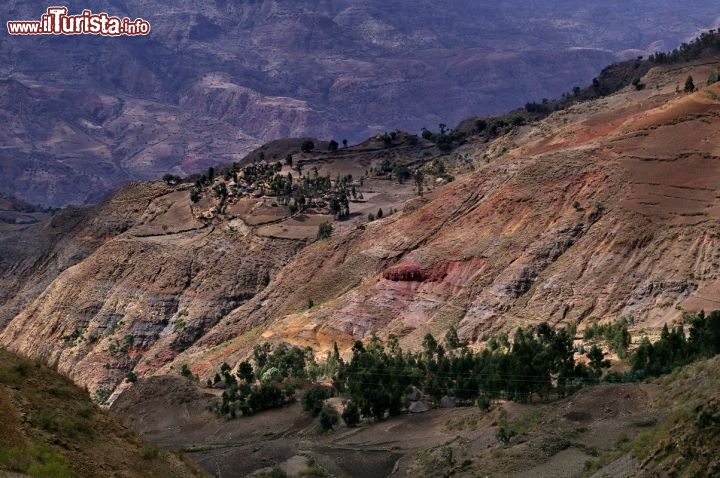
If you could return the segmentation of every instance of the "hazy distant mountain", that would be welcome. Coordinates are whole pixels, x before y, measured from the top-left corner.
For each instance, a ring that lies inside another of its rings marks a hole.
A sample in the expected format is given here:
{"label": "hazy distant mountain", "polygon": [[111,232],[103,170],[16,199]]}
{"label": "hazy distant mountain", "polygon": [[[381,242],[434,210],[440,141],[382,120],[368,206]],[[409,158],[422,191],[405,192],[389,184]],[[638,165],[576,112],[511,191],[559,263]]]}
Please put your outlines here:
{"label": "hazy distant mountain", "polygon": [[[71,14],[86,9],[150,21],[153,30],[148,37],[109,38],[86,36],[0,37],[0,138],[0,190],[32,202],[55,205],[93,201],[128,179],[159,177],[163,172],[190,173],[213,163],[234,161],[262,142],[279,137],[302,136],[356,140],[376,131],[434,127],[441,121],[451,125],[469,115],[498,113],[536,99],[555,96],[575,85],[587,84],[602,66],[616,59],[672,47],[717,23],[717,3],[709,0],[694,2],[691,8],[677,2],[604,1],[591,3],[548,1],[422,0],[406,1],[355,0],[231,1],[88,0],[66,2]],[[0,7],[2,20],[39,19],[47,5],[9,0]]]}

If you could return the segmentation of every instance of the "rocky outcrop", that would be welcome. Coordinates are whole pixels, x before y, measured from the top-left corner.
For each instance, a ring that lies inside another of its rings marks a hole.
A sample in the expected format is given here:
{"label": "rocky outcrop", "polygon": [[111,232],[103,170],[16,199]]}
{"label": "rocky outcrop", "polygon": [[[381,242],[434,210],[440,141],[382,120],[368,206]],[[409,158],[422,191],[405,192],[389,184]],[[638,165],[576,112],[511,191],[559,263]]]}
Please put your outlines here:
{"label": "rocky outcrop", "polygon": [[418,264],[412,263],[403,263],[391,267],[383,272],[383,278],[392,281],[396,281],[423,282],[428,281],[432,282],[441,281],[447,273],[448,264],[436,264],[432,267],[427,269]]}

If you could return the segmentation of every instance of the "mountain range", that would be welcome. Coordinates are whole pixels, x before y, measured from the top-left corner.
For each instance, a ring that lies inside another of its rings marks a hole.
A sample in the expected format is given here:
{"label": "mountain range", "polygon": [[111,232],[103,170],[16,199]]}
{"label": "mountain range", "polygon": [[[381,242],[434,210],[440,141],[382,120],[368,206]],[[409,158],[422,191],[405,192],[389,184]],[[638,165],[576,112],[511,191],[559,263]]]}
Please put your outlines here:
{"label": "mountain range", "polygon": [[[381,2],[376,0],[251,1],[240,4],[225,1],[172,3],[144,0],[66,1],[70,14],[86,10],[149,20],[153,29],[147,37],[106,38],[90,36],[0,36],[0,121],[7,126],[0,131],[0,192],[43,206],[94,203],[128,180],[157,178],[168,172],[186,176],[216,164],[238,161],[262,143],[283,137],[314,137],[355,142],[375,133],[400,129],[414,132],[443,123],[453,125],[467,116],[497,114],[533,101],[555,97],[577,85],[587,84],[609,62],[671,48],[717,22],[716,4],[710,1],[693,2],[692,9],[674,2],[614,1],[592,4],[558,2],[499,2],[454,0]],[[0,17],[7,20],[38,20],[46,6],[11,0],[0,5]]]}

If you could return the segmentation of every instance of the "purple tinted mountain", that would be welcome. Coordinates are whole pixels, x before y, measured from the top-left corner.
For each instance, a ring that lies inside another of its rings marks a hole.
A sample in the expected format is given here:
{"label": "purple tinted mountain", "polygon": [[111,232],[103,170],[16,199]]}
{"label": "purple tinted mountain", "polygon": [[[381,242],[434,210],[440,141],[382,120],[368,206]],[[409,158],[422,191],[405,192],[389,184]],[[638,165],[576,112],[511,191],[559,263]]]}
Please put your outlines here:
{"label": "purple tinted mountain", "polygon": [[[118,16],[147,19],[153,27],[149,37],[0,37],[0,140],[0,191],[43,205],[94,202],[128,179],[160,177],[165,171],[184,175],[218,163],[236,161],[263,142],[281,137],[304,136],[357,140],[379,130],[434,128],[440,121],[451,125],[470,115],[499,113],[533,100],[556,96],[576,85],[585,85],[608,62],[674,46],[717,21],[716,1],[698,1],[691,10],[667,0],[652,3],[609,1],[595,6],[555,1],[533,2],[522,1],[428,0],[382,2],[378,0],[210,2],[191,0],[179,3],[148,0],[65,2],[73,15],[85,8]],[[11,0],[0,5],[0,15],[6,20],[39,19],[47,5]]]}

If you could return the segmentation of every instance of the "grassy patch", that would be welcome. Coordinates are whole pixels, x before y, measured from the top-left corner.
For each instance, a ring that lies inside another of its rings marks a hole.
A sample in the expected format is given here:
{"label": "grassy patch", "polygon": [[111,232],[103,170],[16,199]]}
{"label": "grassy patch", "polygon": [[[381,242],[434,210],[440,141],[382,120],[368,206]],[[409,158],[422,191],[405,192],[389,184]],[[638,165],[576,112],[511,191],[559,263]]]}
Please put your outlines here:
{"label": "grassy patch", "polygon": [[319,466],[313,458],[309,458],[308,461],[307,468],[300,471],[299,476],[305,478],[325,478],[330,476],[323,468]]}
{"label": "grassy patch", "polygon": [[0,448],[0,468],[6,469],[27,474],[31,476],[53,478],[70,478],[73,474],[65,457],[51,449],[47,444],[37,443],[27,447]]}
{"label": "grassy patch", "polygon": [[532,427],[538,424],[542,418],[543,414],[542,410],[533,410],[528,412],[518,419],[514,421],[509,424],[509,428],[514,432],[519,435],[525,433]]}
{"label": "grassy patch", "polygon": [[662,440],[669,437],[671,429],[679,423],[691,423],[694,419],[694,415],[691,409],[680,409],[671,414],[665,422],[656,427],[638,434],[632,442],[630,447],[634,457],[639,459],[646,455]]}

